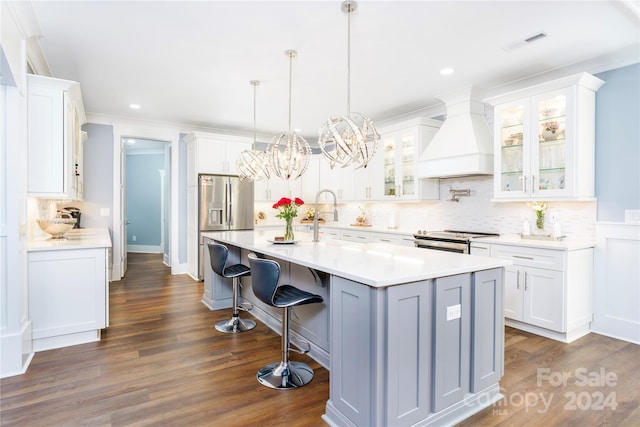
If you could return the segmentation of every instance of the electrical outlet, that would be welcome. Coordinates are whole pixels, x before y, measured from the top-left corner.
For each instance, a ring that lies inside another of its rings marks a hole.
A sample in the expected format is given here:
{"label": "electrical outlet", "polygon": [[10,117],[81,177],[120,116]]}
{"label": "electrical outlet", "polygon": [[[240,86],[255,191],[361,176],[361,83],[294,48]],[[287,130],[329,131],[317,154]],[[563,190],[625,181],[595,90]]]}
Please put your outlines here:
{"label": "electrical outlet", "polygon": [[447,308],[447,316],[446,320],[448,321],[457,319],[461,318],[461,306],[462,305],[458,304],[457,305],[449,306]]}
{"label": "electrical outlet", "polygon": [[640,210],[625,210],[625,223],[640,224]]}
{"label": "electrical outlet", "polygon": [[137,236],[135,235],[132,236],[132,241],[136,242],[135,241],[137,240]]}
{"label": "electrical outlet", "polygon": [[101,208],[100,213],[100,215],[104,217],[106,216],[110,216],[110,208]]}

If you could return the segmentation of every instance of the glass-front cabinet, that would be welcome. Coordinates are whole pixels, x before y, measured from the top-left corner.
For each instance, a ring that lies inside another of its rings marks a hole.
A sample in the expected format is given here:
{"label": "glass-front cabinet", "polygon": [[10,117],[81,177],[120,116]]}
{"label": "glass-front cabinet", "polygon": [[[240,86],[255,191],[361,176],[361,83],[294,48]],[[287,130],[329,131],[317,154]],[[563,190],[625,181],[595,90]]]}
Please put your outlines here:
{"label": "glass-front cabinet", "polygon": [[417,119],[408,123],[396,130],[381,131],[382,169],[383,199],[430,200],[439,198],[439,179],[418,179],[416,171],[416,165],[422,152],[428,143],[432,139],[439,127],[439,123],[426,119]]}
{"label": "glass-front cabinet", "polygon": [[[499,199],[573,199],[594,197],[595,107],[595,92],[604,82],[586,73],[581,74],[487,100],[495,105],[494,118],[495,151],[494,170],[494,198]],[[525,96],[514,100],[518,95]]]}

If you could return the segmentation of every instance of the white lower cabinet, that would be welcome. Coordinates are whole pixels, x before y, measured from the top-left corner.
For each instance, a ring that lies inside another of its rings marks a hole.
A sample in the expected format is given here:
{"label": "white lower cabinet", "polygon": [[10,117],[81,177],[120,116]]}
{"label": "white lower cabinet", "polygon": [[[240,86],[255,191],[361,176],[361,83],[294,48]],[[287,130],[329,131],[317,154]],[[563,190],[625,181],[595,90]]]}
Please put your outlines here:
{"label": "white lower cabinet", "polygon": [[413,235],[409,234],[376,232],[363,229],[359,229],[355,227],[350,228],[330,227],[321,227],[319,232],[322,237],[327,238],[364,243],[386,243],[411,247],[415,246]]}
{"label": "white lower cabinet", "polygon": [[495,244],[491,244],[490,254],[494,257],[513,260],[513,265],[505,267],[504,314],[507,325],[561,341],[570,342],[589,333],[592,319],[593,248],[585,248],[574,250],[541,248]]}
{"label": "white lower cabinet", "polygon": [[72,249],[29,252],[29,316],[32,323],[33,345],[34,352],[100,340],[100,330],[108,326],[108,248],[94,248],[92,249]]}
{"label": "white lower cabinet", "polygon": [[409,235],[394,233],[390,233],[370,232],[370,242],[386,243],[404,246],[413,247],[415,246],[414,239],[413,235]]}

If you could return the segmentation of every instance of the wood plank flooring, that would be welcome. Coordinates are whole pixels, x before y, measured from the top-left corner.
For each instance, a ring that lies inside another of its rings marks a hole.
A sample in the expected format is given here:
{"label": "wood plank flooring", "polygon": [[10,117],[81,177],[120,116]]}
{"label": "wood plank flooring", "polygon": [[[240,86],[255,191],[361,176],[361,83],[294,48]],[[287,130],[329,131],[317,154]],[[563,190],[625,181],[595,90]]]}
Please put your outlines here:
{"label": "wood plank flooring", "polygon": [[[210,311],[201,303],[202,285],[185,275],[171,276],[157,254],[129,254],[129,269],[124,280],[112,283],[110,289],[110,325],[99,342],[36,353],[26,374],[0,380],[0,425],[5,426],[293,426],[325,426],[321,419],[328,396],[328,372],[306,356],[292,354],[292,359],[308,362],[315,370],[314,380],[303,388],[287,392],[271,390],[259,385],[255,378],[256,371],[266,363],[280,359],[280,337],[261,323],[252,331],[238,335],[217,333],[212,325],[230,315],[230,310]],[[593,334],[569,344],[564,344],[512,329],[506,328],[505,375],[501,383],[505,399],[459,424],[463,426],[596,426],[640,426],[640,346]],[[616,375],[615,385],[580,385],[579,379],[588,375],[603,380],[605,375]],[[569,376],[564,387],[537,375],[537,368],[547,369],[550,380],[565,372]]]}

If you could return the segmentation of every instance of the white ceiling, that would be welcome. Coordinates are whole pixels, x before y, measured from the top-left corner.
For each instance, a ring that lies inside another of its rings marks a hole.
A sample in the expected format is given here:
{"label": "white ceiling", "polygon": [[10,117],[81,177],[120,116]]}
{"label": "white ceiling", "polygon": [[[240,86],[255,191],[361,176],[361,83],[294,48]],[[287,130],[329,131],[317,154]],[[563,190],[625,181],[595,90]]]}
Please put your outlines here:
{"label": "white ceiling", "polygon": [[[266,135],[288,130],[288,93],[289,61],[284,53],[288,48],[299,51],[293,63],[293,126],[314,143],[321,124],[329,117],[346,113],[346,57],[347,19],[338,1],[33,1],[33,6],[43,34],[39,41],[54,77],[80,81],[86,112],[91,113],[174,123],[193,126],[253,132],[253,90],[249,80],[261,80],[257,90],[257,128]],[[492,95],[517,85],[517,81],[533,76],[543,79],[551,75],[582,71],[598,72],[640,61],[640,39],[639,2],[635,0],[613,1],[363,1],[351,18],[351,110],[364,113],[378,123],[443,108],[436,96],[470,85],[479,86]],[[547,38],[510,51],[503,48],[543,31]],[[455,74],[444,77],[438,73],[442,67],[455,67]],[[129,103],[141,104],[141,110],[130,110]]]}

